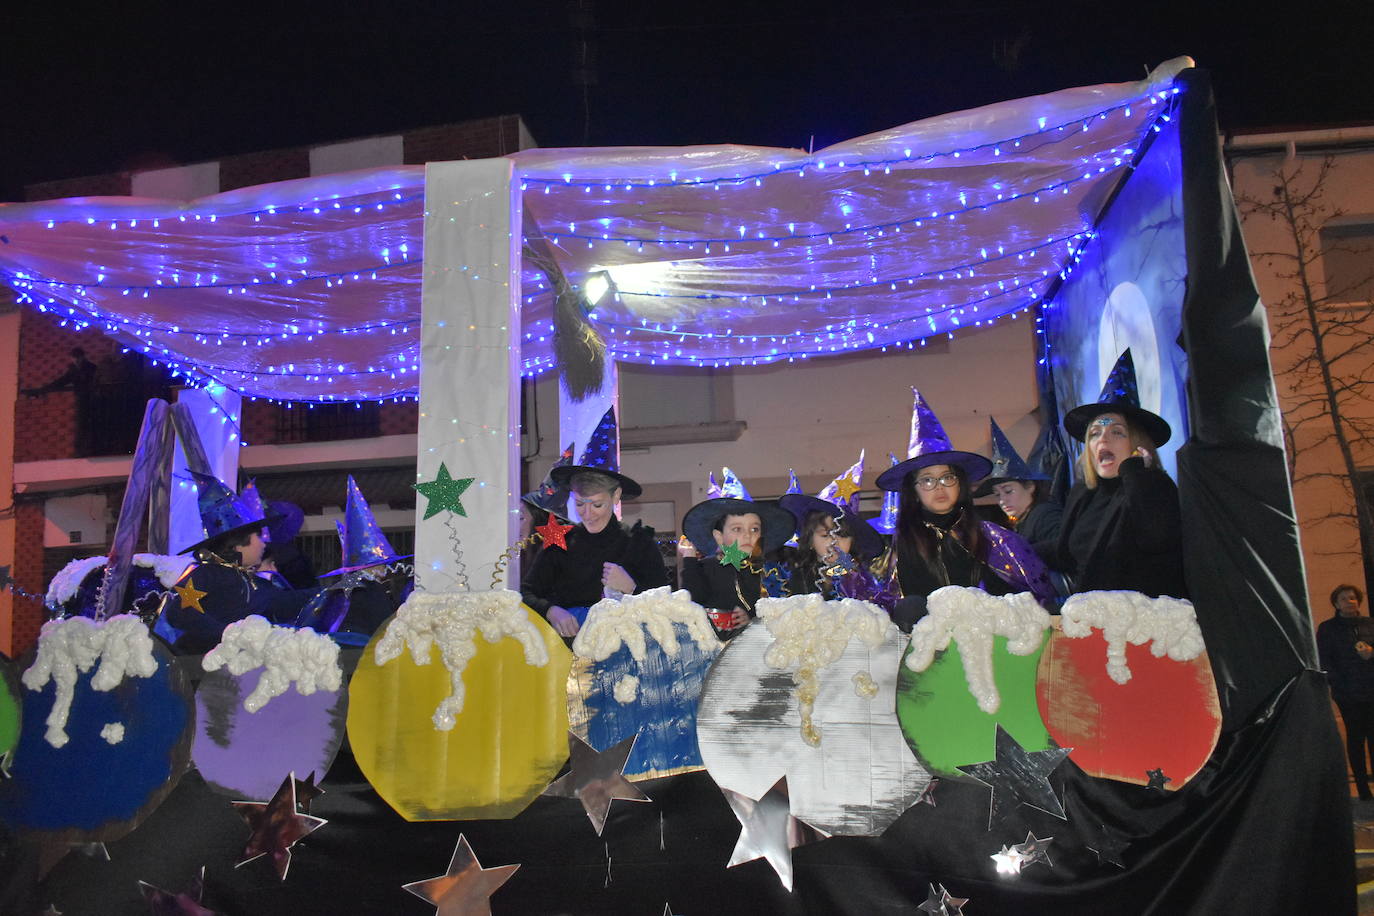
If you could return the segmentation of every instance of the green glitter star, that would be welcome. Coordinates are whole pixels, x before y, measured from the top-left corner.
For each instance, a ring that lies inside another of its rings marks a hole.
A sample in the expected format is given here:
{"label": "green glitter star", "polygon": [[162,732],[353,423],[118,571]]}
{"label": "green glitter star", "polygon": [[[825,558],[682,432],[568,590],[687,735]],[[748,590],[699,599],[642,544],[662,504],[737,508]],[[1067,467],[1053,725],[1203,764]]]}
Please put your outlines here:
{"label": "green glitter star", "polygon": [[721,552],[719,562],[723,565],[731,565],[738,569],[743,569],[744,564],[748,557],[748,554],[740,548],[737,543],[733,542],[724,547]]}
{"label": "green glitter star", "polygon": [[452,511],[465,518],[467,514],[461,503],[460,497],[476,478],[453,479],[442,461],[434,481],[414,484],[413,488],[426,497],[428,501],[424,519],[428,519],[444,510]]}

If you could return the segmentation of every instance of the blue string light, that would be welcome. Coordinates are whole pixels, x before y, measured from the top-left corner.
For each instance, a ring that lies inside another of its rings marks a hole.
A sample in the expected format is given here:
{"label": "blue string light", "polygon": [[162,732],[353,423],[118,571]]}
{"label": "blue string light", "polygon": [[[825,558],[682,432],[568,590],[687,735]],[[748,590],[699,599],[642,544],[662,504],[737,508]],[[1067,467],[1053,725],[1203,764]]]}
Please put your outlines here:
{"label": "blue string light", "polygon": [[[905,149],[902,156],[871,159],[836,159],[833,168],[854,171],[863,170],[866,175],[880,169],[890,173],[891,167],[925,163],[945,158],[957,159],[989,150],[994,157],[1000,157],[1003,147],[1019,149],[1024,142],[1033,138],[1054,134],[1056,143],[1078,132],[1072,129],[1087,130],[1094,121],[1106,120],[1110,114],[1120,111],[1125,118],[1130,118],[1136,106],[1158,104],[1180,91],[1176,86],[1110,106],[1093,114],[1048,126],[1043,118],[1039,120],[1037,130],[1008,138],[915,156],[910,148]],[[537,186],[546,193],[555,188],[582,188],[586,192],[599,188],[607,191],[707,185],[716,186],[753,183],[756,187],[766,180],[777,176],[803,174],[809,169],[823,171],[829,166],[824,158],[811,157],[800,163],[774,166],[767,170],[731,176],[678,178],[675,172],[664,178],[630,180],[606,178],[574,178],[569,172],[555,177],[526,175],[522,179],[522,191]]]}
{"label": "blue string light", "polygon": [[[332,211],[360,214],[365,211],[374,212],[423,201],[423,191],[404,195],[399,186],[383,190],[375,189],[347,197],[339,195],[315,198],[309,203],[283,206],[270,205],[248,210],[211,213],[191,212],[164,214],[157,216],[90,216],[41,220],[47,230],[69,224],[106,225],[110,230],[137,229],[140,223],[147,224],[147,228],[160,229],[163,223],[217,222],[221,219],[252,216],[255,223],[260,223],[264,217],[283,217],[303,214],[320,215]],[[389,195],[390,199],[359,204],[353,202],[382,195]]]}

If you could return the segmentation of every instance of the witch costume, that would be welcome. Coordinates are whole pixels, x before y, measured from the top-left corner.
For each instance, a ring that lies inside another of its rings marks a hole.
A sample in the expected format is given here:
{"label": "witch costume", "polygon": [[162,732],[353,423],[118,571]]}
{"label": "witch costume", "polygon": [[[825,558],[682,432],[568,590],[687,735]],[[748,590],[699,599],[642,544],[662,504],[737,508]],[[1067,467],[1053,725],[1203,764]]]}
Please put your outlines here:
{"label": "witch costume", "polygon": [[[547,543],[521,581],[522,599],[527,606],[546,617],[551,607],[561,607],[583,624],[590,606],[607,595],[602,579],[604,563],[620,565],[635,583],[635,594],[668,584],[666,569],[652,529],[639,522],[628,529],[613,515],[602,531],[590,532],[580,522],[565,534],[566,547]],[[613,407],[603,417],[584,450],[580,463],[555,467],[550,473],[550,484],[567,492],[575,475],[585,472],[594,472],[615,479],[625,500],[633,499],[642,494],[642,487],[635,481],[619,472],[616,422]]]}
{"label": "witch costume", "polygon": [[[963,543],[955,532],[972,494],[961,493],[960,502],[948,513],[935,513],[922,506],[904,507],[904,518],[912,518],[933,534],[937,548],[929,559],[923,556],[900,526],[884,565],[901,596],[892,619],[905,631],[926,614],[926,597],[938,588],[950,585],[981,588],[994,595],[1028,591],[1044,606],[1051,607],[1056,594],[1047,570],[1025,539],[989,521],[977,522],[982,542],[975,555]],[[970,486],[991,471],[991,461],[978,454],[955,450],[941,424],[918,390],[913,388],[914,403],[907,459],[886,470],[876,481],[880,489],[901,491],[906,481],[923,468],[942,464],[963,469]]]}
{"label": "witch costume", "polygon": [[[1037,496],[1042,496],[1051,481],[1050,476],[1030,466],[1017,452],[995,421],[990,418],[992,446],[992,467],[990,473],[974,491],[975,496],[988,496],[996,485],[1009,482],[1032,483],[1037,484]],[[1047,498],[1038,498],[1022,516],[1014,520],[1014,531],[1029,543],[1041,559],[1054,556],[1062,522],[1063,508]]]}
{"label": "witch costume", "polygon": [[[1068,497],[1060,537],[1050,564],[1068,576],[1074,592],[1097,590],[1134,590],[1153,597],[1189,598],[1183,568],[1180,507],[1177,486],[1159,466],[1148,466],[1140,456],[1130,456],[1120,462],[1118,477],[1099,478],[1092,489],[1079,480]],[[1118,359],[1097,401],[1073,408],[1064,417],[1063,426],[1073,438],[1083,441],[1092,422],[1107,413],[1120,414],[1151,437],[1156,447],[1168,441],[1172,432],[1165,419],[1140,407],[1133,360],[1128,348]]]}
{"label": "witch costume", "polygon": [[837,549],[837,557],[831,562],[816,556],[811,544],[801,543],[787,585],[788,595],[819,593],[828,599],[847,598],[868,601],[891,612],[898,596],[888,582],[873,573],[870,567],[885,551],[886,545],[881,535],[858,512],[864,457],[862,452],[859,461],[829,483],[815,498],[801,493],[789,493],[779,498],[778,504],[793,515],[799,540],[807,537],[807,522],[812,513],[820,513],[849,531],[853,539],[851,555]]}
{"label": "witch costume", "polygon": [[384,574],[412,555],[399,555],[390,544],[353,477],[348,475],[345,518],[336,524],[341,544],[342,566],[323,574],[322,578],[338,577],[305,606],[297,620],[297,625],[329,634],[343,645],[364,645],[370,637],[402,604],[413,586],[408,566],[391,575]]}
{"label": "witch costume", "polygon": [[215,477],[191,471],[198,491],[197,505],[201,519],[204,538],[181,552],[191,552],[194,560],[165,599],[154,631],[170,642],[175,652],[196,654],[206,652],[218,644],[226,625],[256,614],[276,623],[293,623],[306,602],[316,594],[317,589],[281,589],[256,574],[255,570],[240,565],[210,549],[210,543],[224,536],[245,533],[265,527],[270,521],[250,509],[233,491]]}
{"label": "witch costume", "polygon": [[[735,608],[743,609],[751,620],[756,616],[755,606],[760,598],[781,596],[784,579],[777,564],[763,558],[780,550],[793,533],[793,516],[773,501],[754,501],[735,473],[726,467],[721,487],[708,492],[708,498],[689,509],[683,520],[683,532],[698,553],[697,557],[684,557],[682,565],[682,584],[690,593],[693,601],[705,608],[718,635],[728,640],[743,630],[732,619]],[[722,550],[712,534],[725,518],[748,514],[758,515],[761,522],[761,556],[740,556],[736,551]],[[777,583],[777,595],[770,595],[769,582]]]}

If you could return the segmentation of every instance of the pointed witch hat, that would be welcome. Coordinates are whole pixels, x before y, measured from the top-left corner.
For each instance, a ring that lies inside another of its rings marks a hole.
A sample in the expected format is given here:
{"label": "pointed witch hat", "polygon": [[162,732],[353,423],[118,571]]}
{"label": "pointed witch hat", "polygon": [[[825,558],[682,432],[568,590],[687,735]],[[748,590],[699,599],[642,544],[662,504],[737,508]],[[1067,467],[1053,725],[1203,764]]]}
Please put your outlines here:
{"label": "pointed witch hat", "polygon": [[992,446],[992,471],[974,491],[974,496],[984,496],[989,494],[995,485],[1009,481],[1048,481],[1051,477],[1030,466],[1016,451],[994,419],[989,418]]}
{"label": "pointed witch hat", "polygon": [[884,544],[880,534],[858,514],[859,492],[857,486],[862,480],[864,455],[862,451],[859,460],[846,471],[839,475],[815,497],[799,494],[785,494],[777,502],[794,516],[797,535],[802,533],[808,515],[814,511],[826,513],[838,520],[842,519],[846,522],[856,541],[854,553],[862,558],[871,559],[882,552]]}
{"label": "pointed witch hat", "polygon": [[877,487],[890,491],[899,491],[907,475],[922,468],[941,464],[962,467],[971,483],[980,480],[991,470],[991,462],[983,456],[970,452],[955,450],[940,421],[918,390],[913,387],[913,408],[908,453],[908,458],[883,472],[877,479]]}
{"label": "pointed witch hat", "polygon": [[197,507],[200,516],[202,539],[182,549],[179,553],[187,553],[204,546],[207,542],[226,534],[235,533],[266,527],[271,520],[258,513],[224,483],[214,476],[189,470],[198,492]]}
{"label": "pointed witch hat", "polygon": [[1108,376],[1097,402],[1077,406],[1064,415],[1063,424],[1066,431],[1078,441],[1084,440],[1089,424],[1096,418],[1107,413],[1118,413],[1146,432],[1158,447],[1170,439],[1172,432],[1168,423],[1161,417],[1140,407],[1137,380],[1130,348],[1122,353]]}
{"label": "pointed witch hat", "polygon": [[558,459],[535,490],[522,495],[521,500],[534,507],[561,517],[566,518],[569,489],[556,485],[552,479],[552,469],[571,465],[573,458],[573,445],[571,442],[563,451]]}
{"label": "pointed witch hat", "polygon": [[737,475],[728,467],[723,469],[722,483],[719,487],[719,495],[708,498],[690,508],[684,516],[682,524],[683,533],[702,557],[709,557],[717,553],[718,547],[712,533],[718,521],[729,515],[757,514],[760,518],[763,530],[761,541],[762,549],[766,554],[780,547],[792,536],[794,525],[792,515],[773,501],[755,501]]}
{"label": "pointed witch hat", "polygon": [[[896,490],[884,491],[883,506],[880,516],[871,523],[875,530],[883,534],[891,534],[896,531],[898,514],[900,506],[900,492]],[[890,463],[893,467],[898,464],[897,458],[889,453]]]}
{"label": "pointed witch hat", "polygon": [[336,522],[341,542],[343,567],[321,574],[321,577],[339,575],[408,558],[414,555],[399,555],[394,551],[353,478],[350,474],[347,479],[347,500],[343,523]]}
{"label": "pointed witch hat", "polygon": [[796,475],[794,469],[789,468],[788,486],[784,494],[799,494],[803,492]]}
{"label": "pointed witch hat", "polygon": [[636,481],[619,472],[618,427],[614,407],[610,407],[605,413],[590,437],[578,464],[571,464],[553,468],[548,475],[555,486],[568,487],[574,475],[584,472],[595,472],[614,478],[619,485],[622,499],[633,499],[642,494],[642,488]]}

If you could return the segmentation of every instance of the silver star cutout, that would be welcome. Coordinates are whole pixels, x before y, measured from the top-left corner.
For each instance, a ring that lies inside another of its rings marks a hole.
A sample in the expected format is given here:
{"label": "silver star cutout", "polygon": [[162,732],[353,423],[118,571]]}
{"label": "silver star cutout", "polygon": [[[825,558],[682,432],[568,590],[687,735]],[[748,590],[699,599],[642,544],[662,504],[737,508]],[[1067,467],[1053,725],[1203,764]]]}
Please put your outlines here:
{"label": "silver star cutout", "polygon": [[933,916],[963,916],[962,907],[968,903],[968,898],[954,898],[943,885],[930,884],[929,888],[928,899],[916,908]]}
{"label": "silver star cutout", "polygon": [[576,798],[580,801],[598,836],[602,834],[612,801],[617,798],[630,801],[647,802],[652,800],[623,776],[623,769],[637,739],[636,735],[622,741],[603,752],[598,752],[574,733],[569,731],[570,771],[550,784],[543,794],[547,796]]}
{"label": "silver star cutout", "polygon": [[1071,752],[1072,748],[1054,748],[1041,751],[1028,752],[1008,733],[999,724],[996,734],[996,759],[978,764],[959,766],[959,770],[991,788],[991,799],[988,830],[1018,804],[1025,804],[1062,819],[1067,819],[1062,806],[1047,777]]}
{"label": "silver star cutout", "polygon": [[1036,838],[1032,831],[1028,831],[1025,842],[1011,847],[1024,858],[1024,865],[1028,866],[1041,862],[1052,868],[1053,864],[1048,853],[1048,848],[1053,841],[1054,837]]}
{"label": "silver star cutout", "polygon": [[994,859],[997,875],[1019,875],[1022,868],[1029,863],[1017,846],[1010,847],[1003,845],[998,853],[991,854],[990,858]]}
{"label": "silver star cutout", "polygon": [[491,916],[490,897],[520,868],[519,864],[487,868],[481,866],[464,835],[460,835],[449,866],[445,875],[403,885],[403,889],[436,906],[436,916]]}
{"label": "silver star cutout", "polygon": [[830,835],[792,816],[785,775],[777,781],[764,796],[757,800],[723,787],[722,792],[741,825],[741,833],[727,867],[731,867],[760,858],[767,859],[788,892],[793,889],[793,867],[791,850]]}

